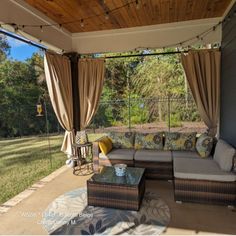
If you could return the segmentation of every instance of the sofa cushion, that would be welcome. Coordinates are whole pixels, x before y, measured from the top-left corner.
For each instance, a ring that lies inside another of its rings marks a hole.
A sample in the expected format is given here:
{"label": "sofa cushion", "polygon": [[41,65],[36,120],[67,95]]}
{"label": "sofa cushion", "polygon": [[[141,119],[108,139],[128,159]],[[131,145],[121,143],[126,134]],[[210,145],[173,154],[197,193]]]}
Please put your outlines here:
{"label": "sofa cushion", "polygon": [[159,162],[171,162],[172,160],[171,152],[169,151],[165,151],[147,150],[137,150],[134,156],[135,161],[142,161]]}
{"label": "sofa cushion", "polygon": [[163,148],[163,132],[159,132],[155,133],[136,133],[135,136],[135,149],[151,149],[162,150]]}
{"label": "sofa cushion", "polygon": [[214,156],[214,160],[218,163],[221,169],[227,171],[231,171],[231,170],[233,166],[233,159],[235,154],[235,150],[231,145],[227,144],[224,140],[220,139],[219,139],[216,145]]}
{"label": "sofa cushion", "polygon": [[194,151],[172,151],[172,154],[173,158],[200,158],[200,154],[199,156],[198,152]]}
{"label": "sofa cushion", "polygon": [[195,159],[178,158],[174,159],[174,178],[189,179],[205,180],[216,181],[231,182],[236,181],[236,174],[235,174],[231,172],[223,171],[216,162],[212,159],[199,159],[201,158]]}
{"label": "sofa cushion", "polygon": [[134,155],[135,151],[134,149],[113,149],[106,155],[102,154],[104,153],[99,153],[99,158],[103,159],[107,159],[116,160],[114,159],[121,160],[132,160],[134,159]]}
{"label": "sofa cushion", "polygon": [[134,133],[132,132],[110,132],[108,135],[109,138],[111,139],[113,147],[116,148],[123,148],[121,149],[128,148],[133,148],[134,144]]}
{"label": "sofa cushion", "polygon": [[197,140],[196,145],[196,149],[200,156],[200,157],[205,158],[209,156],[212,150],[213,146],[213,138],[209,136],[205,133],[203,134],[201,134],[199,138]]}
{"label": "sofa cushion", "polygon": [[102,138],[99,142],[99,147],[102,153],[105,155],[111,151],[112,149],[112,141],[108,138],[110,137],[106,137]]}
{"label": "sofa cushion", "polygon": [[174,151],[178,150],[191,151],[195,151],[196,139],[196,132],[189,133],[171,132],[165,132],[165,143],[164,150],[170,150]]}

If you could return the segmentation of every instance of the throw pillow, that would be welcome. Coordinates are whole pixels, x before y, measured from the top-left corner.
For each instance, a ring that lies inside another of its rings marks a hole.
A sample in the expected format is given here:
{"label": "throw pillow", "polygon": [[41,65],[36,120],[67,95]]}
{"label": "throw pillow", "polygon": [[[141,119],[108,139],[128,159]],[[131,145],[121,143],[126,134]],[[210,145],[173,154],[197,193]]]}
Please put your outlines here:
{"label": "throw pillow", "polygon": [[236,174],[236,152],[233,159],[233,170],[232,168],[233,172],[235,172]]}
{"label": "throw pillow", "polygon": [[135,138],[135,149],[149,149],[162,150],[163,148],[163,132],[159,132],[155,133],[136,133]]}
{"label": "throw pillow", "polygon": [[221,139],[219,139],[216,145],[214,156],[214,160],[218,163],[221,169],[227,171],[231,171],[233,166],[233,160],[235,153],[235,149],[230,145],[223,140]]}
{"label": "throw pillow", "polygon": [[88,137],[86,131],[79,131],[76,133],[76,137],[75,140],[76,138],[76,143],[79,144],[84,144],[88,143]]}
{"label": "throw pillow", "polygon": [[107,137],[103,138],[103,139],[99,141],[99,147],[101,151],[104,155],[108,154],[112,149],[112,141]]}
{"label": "throw pillow", "polygon": [[213,146],[213,138],[209,136],[205,133],[203,134],[201,134],[197,140],[196,145],[196,149],[200,156],[204,158],[209,157],[210,154],[212,150]]}
{"label": "throw pillow", "polygon": [[189,133],[171,132],[165,132],[165,141],[164,150],[176,151],[180,150],[187,151],[195,151],[196,139],[196,132]]}
{"label": "throw pillow", "polygon": [[108,135],[109,138],[111,139],[113,147],[116,148],[133,148],[134,144],[134,133],[132,132],[110,132]]}

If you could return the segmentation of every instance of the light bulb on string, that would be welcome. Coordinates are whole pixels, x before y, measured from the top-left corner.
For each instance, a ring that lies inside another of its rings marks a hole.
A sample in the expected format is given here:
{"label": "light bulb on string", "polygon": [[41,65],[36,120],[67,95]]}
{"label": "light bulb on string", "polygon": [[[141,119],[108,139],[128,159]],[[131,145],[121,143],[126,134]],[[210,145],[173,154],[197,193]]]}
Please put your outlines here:
{"label": "light bulb on string", "polygon": [[136,0],[136,9],[139,10],[140,9],[140,5],[139,0]]}
{"label": "light bulb on string", "polygon": [[80,24],[80,25],[83,29],[84,25],[84,21],[85,20],[81,19]]}
{"label": "light bulb on string", "polygon": [[108,20],[109,18],[109,12],[107,11],[105,15],[105,19]]}

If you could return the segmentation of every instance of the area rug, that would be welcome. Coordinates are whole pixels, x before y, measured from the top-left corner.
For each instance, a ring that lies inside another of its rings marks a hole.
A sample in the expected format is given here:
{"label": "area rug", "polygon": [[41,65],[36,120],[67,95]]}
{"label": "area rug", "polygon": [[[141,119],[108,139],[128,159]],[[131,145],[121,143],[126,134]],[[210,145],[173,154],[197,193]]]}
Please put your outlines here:
{"label": "area rug", "polygon": [[144,235],[159,234],[164,231],[170,220],[170,209],[162,199],[152,192],[146,192],[140,209],[138,212],[134,211],[122,210],[100,207],[87,206],[87,190],[84,188],[79,188],[64,194],[55,199],[48,207],[43,214],[42,224],[49,234],[64,235],[92,235],[96,234],[103,235],[129,234],[138,235]]}

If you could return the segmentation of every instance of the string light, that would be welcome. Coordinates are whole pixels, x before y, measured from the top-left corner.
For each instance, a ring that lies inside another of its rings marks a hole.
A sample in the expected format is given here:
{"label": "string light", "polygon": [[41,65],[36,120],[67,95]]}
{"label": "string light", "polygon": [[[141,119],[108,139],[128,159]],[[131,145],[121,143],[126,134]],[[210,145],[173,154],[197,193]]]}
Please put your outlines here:
{"label": "string light", "polygon": [[[38,25],[26,25],[25,23],[24,27],[22,26],[24,25],[17,25],[19,29],[29,27],[35,27],[35,28],[39,27],[42,33],[44,27],[51,27],[56,26],[60,29],[61,29],[63,25],[71,24],[73,23],[80,22],[81,27],[84,27],[84,20],[86,20],[94,18],[98,18],[103,15],[104,17],[104,13],[100,13],[102,14],[96,14],[82,19],[78,19],[73,21],[64,22],[59,24],[59,23],[50,24]],[[135,5],[137,10],[138,9],[141,7],[141,0],[133,0],[133,1],[125,3],[125,4],[115,8],[111,9],[110,10],[105,12],[105,18],[108,19],[109,19],[109,17],[110,13],[126,7],[128,7],[129,9],[130,5],[136,4]],[[227,18],[225,19],[228,21],[230,21],[232,17],[236,15],[236,10]],[[8,23],[4,24],[1,25],[15,25],[17,24],[11,23]],[[221,20],[218,24],[220,25],[226,21],[224,20],[221,23]],[[104,5],[106,1],[107,0],[103,0]]]}
{"label": "string light", "polygon": [[[18,32],[20,28],[22,30],[27,27],[31,27],[38,28],[43,32],[43,28],[46,27],[51,27],[56,26],[60,29],[62,30],[62,26],[65,25],[74,23],[79,22],[81,27],[84,27],[84,20],[85,20],[97,17],[104,16],[104,11],[103,13],[90,16],[85,18],[72,21],[64,22],[59,24],[57,23],[52,24],[36,25],[25,25],[27,24],[22,25],[18,25],[14,23],[5,23],[0,25],[1,28],[5,25],[11,25],[13,28],[15,32]],[[200,40],[203,42],[205,37],[210,33],[213,31],[216,31],[217,27],[228,22],[232,19],[232,17],[236,16],[236,9],[233,13],[223,20],[218,22],[216,25],[198,35],[184,41],[179,42],[175,44],[170,45],[166,45],[163,49],[170,47],[178,46],[182,47],[182,45],[192,41],[195,39]],[[129,6],[135,4],[137,10],[138,8],[139,10],[141,3],[140,5],[140,0],[134,0],[123,5],[105,12],[105,19],[109,20],[110,14],[110,13],[116,11],[125,7],[131,7]],[[139,48],[135,48],[135,50],[137,50],[143,47],[137,47]],[[107,1],[103,0],[103,4]]]}
{"label": "string light", "polygon": [[140,9],[140,5],[139,0],[136,0],[135,4],[136,2],[136,9],[139,10]]}
{"label": "string light", "polygon": [[84,21],[85,20],[81,19],[80,24],[80,25],[83,29],[84,25]]}
{"label": "string light", "polygon": [[[54,27],[52,26],[60,27],[60,25],[64,26],[65,25],[76,23],[86,20],[94,18],[99,18],[100,16],[104,16],[104,12],[100,14],[95,14],[82,19],[82,18],[73,21],[69,21],[65,22],[59,24],[59,23],[35,25],[27,24],[23,25],[26,27],[36,28],[40,28],[40,29],[44,27]],[[105,12],[106,15],[116,11],[126,7],[129,7],[131,3],[132,4],[136,4],[137,1],[139,6],[139,1],[137,0],[133,0],[133,1],[125,3],[125,4],[115,8],[111,9],[110,10]],[[6,24],[1,24],[4,25],[16,25],[13,23],[4,23]],[[17,25],[20,27],[22,27],[22,25]],[[105,3],[105,0],[102,2]]]}
{"label": "string light", "polygon": [[105,19],[108,20],[109,18],[109,12],[107,11],[105,15]]}

